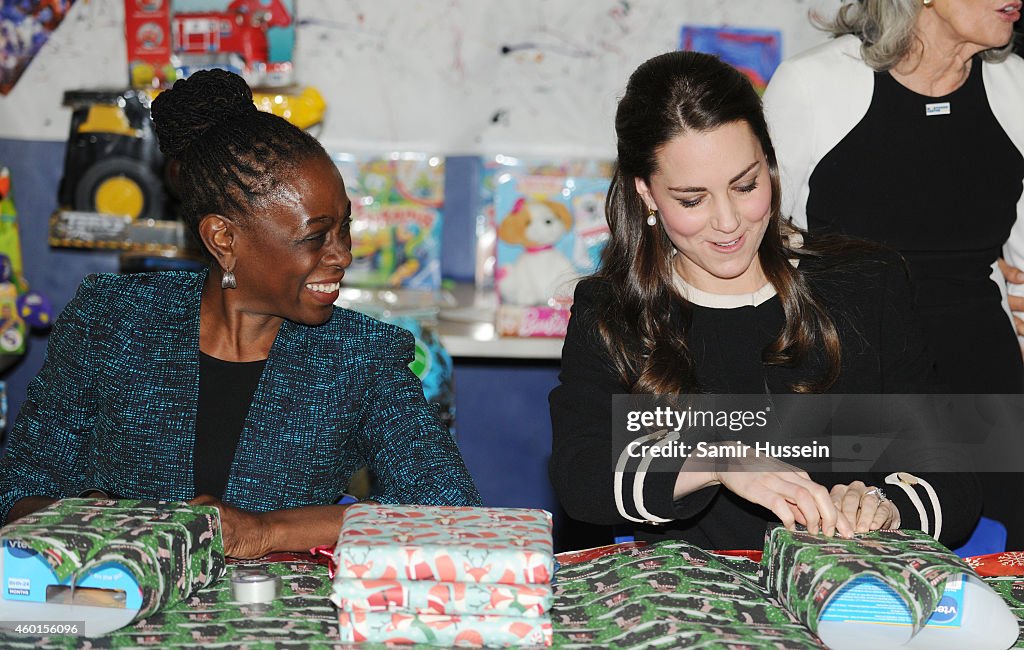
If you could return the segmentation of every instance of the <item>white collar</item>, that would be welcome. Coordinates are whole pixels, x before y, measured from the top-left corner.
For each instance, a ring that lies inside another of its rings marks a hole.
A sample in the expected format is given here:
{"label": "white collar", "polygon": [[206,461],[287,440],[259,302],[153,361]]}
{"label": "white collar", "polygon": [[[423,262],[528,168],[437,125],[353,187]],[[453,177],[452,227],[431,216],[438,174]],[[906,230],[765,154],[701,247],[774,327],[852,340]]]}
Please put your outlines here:
{"label": "white collar", "polygon": [[674,269],[673,274],[674,283],[676,288],[688,302],[699,306],[712,308],[727,309],[750,306],[758,306],[770,299],[777,294],[775,287],[769,282],[752,293],[738,294],[718,294],[701,290],[689,284]]}
{"label": "white collar", "polygon": [[[727,309],[750,306],[758,306],[777,295],[775,287],[769,282],[752,293],[740,294],[719,294],[703,291],[691,285],[684,280],[674,263],[672,267],[674,284],[676,288],[688,302],[700,306],[712,308]],[[790,249],[799,249],[803,247],[804,241],[802,233],[796,230],[785,228],[783,235]],[[792,257],[789,261],[794,268],[798,268],[800,260]]]}

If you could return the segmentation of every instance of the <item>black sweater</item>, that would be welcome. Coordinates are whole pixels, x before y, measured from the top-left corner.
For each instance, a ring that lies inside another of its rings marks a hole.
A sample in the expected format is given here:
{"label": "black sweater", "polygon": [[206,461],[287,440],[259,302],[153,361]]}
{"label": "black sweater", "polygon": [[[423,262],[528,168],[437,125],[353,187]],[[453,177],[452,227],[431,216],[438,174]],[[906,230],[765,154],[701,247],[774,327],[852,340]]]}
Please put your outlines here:
{"label": "black sweater", "polygon": [[[660,471],[646,474],[642,499],[649,513],[674,521],[668,525],[650,526],[631,523],[619,514],[613,498],[612,396],[629,392],[613,368],[595,325],[595,307],[610,300],[610,290],[603,280],[590,279],[579,283],[562,355],[560,383],[549,396],[554,436],[549,475],[562,506],[572,518],[595,524],[620,524],[634,528],[639,539],[680,538],[710,549],[761,549],[766,525],[777,520],[769,510],[745,500],[720,486],[708,487],[674,502],[672,496],[676,475],[665,463],[674,462],[676,471],[683,464],[681,459],[661,461]],[[842,346],[841,374],[829,392],[839,394],[917,393],[937,391],[930,381],[933,366],[911,312],[910,289],[902,259],[894,254],[882,251],[838,262],[804,259],[800,267],[816,296],[836,324]],[[821,354],[812,354],[798,367],[786,368],[762,364],[762,352],[777,336],[785,321],[780,299],[776,296],[756,306],[721,309],[691,305],[692,319],[688,339],[702,392],[727,394],[788,393],[794,381],[820,377],[824,368]],[[975,475],[968,474],[923,475],[938,491],[944,519],[941,541],[951,546],[966,539],[977,520],[981,503]],[[826,487],[855,480],[887,488],[887,494],[899,508],[904,527],[920,527],[915,509],[901,489],[884,484],[884,474],[851,475],[811,473],[812,478]],[[624,504],[628,512],[636,512],[629,487],[623,489]],[[915,474],[912,461],[904,470]],[[918,491],[926,505],[929,498]]]}

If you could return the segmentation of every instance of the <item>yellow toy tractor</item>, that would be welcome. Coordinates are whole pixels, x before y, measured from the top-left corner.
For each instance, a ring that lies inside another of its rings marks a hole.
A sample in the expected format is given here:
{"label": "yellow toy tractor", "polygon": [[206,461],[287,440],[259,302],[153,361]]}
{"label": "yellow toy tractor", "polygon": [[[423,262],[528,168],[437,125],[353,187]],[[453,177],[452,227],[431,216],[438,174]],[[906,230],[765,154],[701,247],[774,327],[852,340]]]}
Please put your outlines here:
{"label": "yellow toy tractor", "polygon": [[[150,102],[157,92],[144,90],[110,91],[79,90],[65,92],[64,104],[73,110],[59,197],[60,207],[77,211],[129,216],[133,219],[143,218],[164,219],[173,217],[173,198],[167,194],[164,174],[165,162],[160,152],[150,116]],[[279,115],[305,130],[321,121],[325,108],[325,101],[315,88],[307,87],[297,94],[281,92],[254,93],[254,102],[259,109]]]}

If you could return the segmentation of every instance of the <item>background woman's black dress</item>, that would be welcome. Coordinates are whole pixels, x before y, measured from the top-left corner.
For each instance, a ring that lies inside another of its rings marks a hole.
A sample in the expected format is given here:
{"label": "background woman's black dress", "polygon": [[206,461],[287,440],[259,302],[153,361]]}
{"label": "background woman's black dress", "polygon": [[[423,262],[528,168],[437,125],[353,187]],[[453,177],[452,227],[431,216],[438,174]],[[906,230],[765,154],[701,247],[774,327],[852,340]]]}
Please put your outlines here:
{"label": "background woman's black dress", "polygon": [[[976,58],[967,81],[952,94],[936,98],[920,95],[900,85],[888,72],[876,73],[871,106],[862,121],[820,162],[811,175],[807,213],[810,232],[838,232],[885,243],[901,252],[908,262],[926,342],[936,358],[938,374],[952,393],[1024,393],[1024,370],[1017,338],[1002,304],[998,287],[990,279],[991,264],[997,259],[1015,221],[1024,177],[1024,159],[997,121],[990,108],[983,81],[982,64]],[[1024,487],[1023,475],[982,475],[986,515],[1000,520],[1009,527],[1008,548],[1024,549],[1024,523],[1015,502]]]}

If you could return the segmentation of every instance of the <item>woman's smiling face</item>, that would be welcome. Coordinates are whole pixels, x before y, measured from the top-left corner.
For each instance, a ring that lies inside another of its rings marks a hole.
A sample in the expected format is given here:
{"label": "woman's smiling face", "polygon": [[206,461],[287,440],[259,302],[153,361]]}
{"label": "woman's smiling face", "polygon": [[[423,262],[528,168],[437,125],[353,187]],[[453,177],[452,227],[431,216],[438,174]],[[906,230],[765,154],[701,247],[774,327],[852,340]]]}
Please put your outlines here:
{"label": "woman's smiling face", "polygon": [[352,263],[350,226],[351,204],[336,166],[328,158],[317,156],[299,164],[267,203],[267,207],[251,215],[239,239],[238,262],[235,269],[239,290],[246,293],[246,310],[278,316],[303,324],[316,325],[326,322],[330,317],[345,270]]}
{"label": "woman's smiling face", "polygon": [[934,0],[930,6],[921,8],[917,29],[925,31],[921,35],[928,40],[964,45],[968,54],[1005,46],[1013,36],[1013,25],[1021,16],[1021,0]]}
{"label": "woman's smiling face", "polygon": [[759,142],[746,121],[728,123],[706,132],[687,132],[672,139],[659,150],[657,156],[658,166],[649,183],[636,178],[637,189],[647,206],[658,210],[661,224],[678,253],[675,258],[676,268],[687,282],[700,290],[722,294],[737,294],[754,292],[765,284],[766,280],[758,258],[758,250],[771,216],[772,192],[768,164]]}

